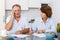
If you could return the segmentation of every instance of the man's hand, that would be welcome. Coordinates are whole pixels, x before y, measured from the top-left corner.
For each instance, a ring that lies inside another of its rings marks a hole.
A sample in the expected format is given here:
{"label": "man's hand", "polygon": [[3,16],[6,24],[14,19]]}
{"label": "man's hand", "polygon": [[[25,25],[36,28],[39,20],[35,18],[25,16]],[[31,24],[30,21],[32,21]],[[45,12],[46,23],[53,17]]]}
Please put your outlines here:
{"label": "man's hand", "polygon": [[16,31],[15,34],[18,34],[16,35],[21,34],[22,34],[21,31]]}
{"label": "man's hand", "polygon": [[12,9],[11,16],[13,19],[14,17],[14,11]]}

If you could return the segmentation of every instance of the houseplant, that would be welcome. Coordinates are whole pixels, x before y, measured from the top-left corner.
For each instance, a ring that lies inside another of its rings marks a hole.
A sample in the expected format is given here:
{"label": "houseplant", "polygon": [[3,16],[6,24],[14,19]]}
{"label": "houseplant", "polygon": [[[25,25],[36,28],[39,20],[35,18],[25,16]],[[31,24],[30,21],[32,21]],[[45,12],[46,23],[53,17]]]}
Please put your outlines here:
{"label": "houseplant", "polygon": [[57,34],[58,40],[60,40],[60,23],[58,23],[57,26]]}

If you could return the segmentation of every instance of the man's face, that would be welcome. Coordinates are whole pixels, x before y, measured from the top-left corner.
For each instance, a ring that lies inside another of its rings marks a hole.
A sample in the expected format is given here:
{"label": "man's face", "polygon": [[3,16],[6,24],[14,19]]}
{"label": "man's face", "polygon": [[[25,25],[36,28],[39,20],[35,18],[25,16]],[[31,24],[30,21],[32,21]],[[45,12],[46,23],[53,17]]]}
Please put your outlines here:
{"label": "man's face", "polygon": [[20,17],[21,8],[20,8],[17,6],[16,6],[13,8],[14,14],[15,17]]}

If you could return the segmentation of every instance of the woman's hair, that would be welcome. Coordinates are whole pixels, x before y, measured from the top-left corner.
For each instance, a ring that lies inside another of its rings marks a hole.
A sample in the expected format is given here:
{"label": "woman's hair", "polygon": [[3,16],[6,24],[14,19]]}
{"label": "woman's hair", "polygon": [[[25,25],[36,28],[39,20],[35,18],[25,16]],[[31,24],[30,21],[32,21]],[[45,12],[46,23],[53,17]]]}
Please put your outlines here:
{"label": "woman's hair", "polygon": [[51,7],[47,5],[48,6],[44,6],[40,8],[41,12],[45,13],[48,18],[50,18],[52,15],[52,11]]}

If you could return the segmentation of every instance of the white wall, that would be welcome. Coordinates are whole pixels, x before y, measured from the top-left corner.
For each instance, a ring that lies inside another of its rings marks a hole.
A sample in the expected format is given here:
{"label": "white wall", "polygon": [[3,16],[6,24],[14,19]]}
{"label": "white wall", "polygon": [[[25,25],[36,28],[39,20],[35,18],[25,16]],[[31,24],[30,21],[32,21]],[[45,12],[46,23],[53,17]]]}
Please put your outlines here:
{"label": "white wall", "polygon": [[38,0],[29,0],[29,7],[31,7],[40,8],[41,6],[40,2],[41,4],[41,0],[36,1]]}
{"label": "white wall", "polygon": [[5,14],[5,0],[0,0],[0,30],[4,29],[5,23],[3,22]]}
{"label": "white wall", "polygon": [[60,0],[53,0],[51,4],[53,11],[53,18],[55,22],[55,24],[60,23],[60,7],[59,3],[60,5]]}
{"label": "white wall", "polygon": [[6,7],[5,5],[6,8],[4,9],[8,10],[12,10],[12,8],[11,8],[14,4],[18,4],[21,5],[21,9],[24,10],[28,10],[28,0],[12,0],[14,1],[10,0],[5,0],[6,4],[5,3]]}

